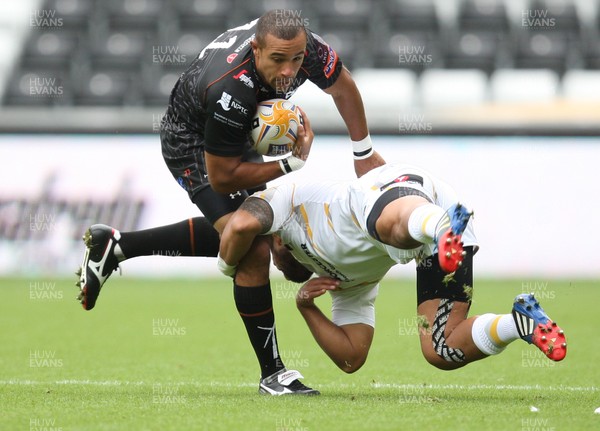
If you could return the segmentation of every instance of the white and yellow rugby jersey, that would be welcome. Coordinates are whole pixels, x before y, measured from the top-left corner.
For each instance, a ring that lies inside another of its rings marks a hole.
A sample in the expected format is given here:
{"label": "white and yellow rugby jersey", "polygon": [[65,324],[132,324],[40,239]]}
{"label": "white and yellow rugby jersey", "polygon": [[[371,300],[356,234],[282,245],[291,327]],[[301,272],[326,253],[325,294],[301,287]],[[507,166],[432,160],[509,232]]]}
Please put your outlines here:
{"label": "white and yellow rugby jersey", "polygon": [[332,277],[340,280],[342,289],[360,286],[375,286],[395,263],[407,263],[415,258],[433,254],[433,245],[427,245],[411,250],[402,250],[384,244],[377,240],[368,232],[367,220],[378,198],[391,188],[406,187],[417,190],[433,202],[445,208],[456,202],[455,194],[449,187],[440,182],[442,195],[438,189],[438,180],[433,180],[426,172],[408,165],[385,165],[371,171],[359,179],[346,182],[329,182],[294,184],[284,184],[253,195],[267,200],[273,209],[274,221],[269,233],[279,234],[296,259],[319,275]]}

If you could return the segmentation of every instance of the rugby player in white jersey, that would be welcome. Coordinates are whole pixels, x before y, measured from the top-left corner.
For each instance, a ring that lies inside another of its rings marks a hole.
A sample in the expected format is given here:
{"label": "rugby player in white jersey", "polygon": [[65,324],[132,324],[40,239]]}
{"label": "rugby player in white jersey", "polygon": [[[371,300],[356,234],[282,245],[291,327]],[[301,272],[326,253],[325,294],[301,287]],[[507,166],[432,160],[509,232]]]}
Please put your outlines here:
{"label": "rugby player in white jersey", "polygon": [[[473,285],[473,257],[478,247],[469,210],[459,203],[456,193],[449,185],[418,168],[402,164],[388,164],[374,169],[359,179],[347,182],[284,184],[257,193],[248,198],[234,214],[224,230],[220,245],[219,268],[225,275],[233,276],[240,261],[257,235],[274,234],[273,260],[276,266],[291,275],[291,268],[301,262],[297,280],[305,281],[313,271],[317,276],[303,284],[297,295],[297,305],[317,342],[339,368],[348,373],[355,372],[365,363],[374,334],[375,320],[374,304],[380,281],[392,266],[416,260],[417,266],[417,313],[424,318],[419,334],[424,358],[437,368],[449,370],[500,352],[511,342],[519,338],[534,344],[551,360],[560,361],[566,356],[566,340],[563,332],[546,314],[532,294],[521,294],[515,298],[511,313],[468,317]],[[331,321],[313,301],[327,292],[332,295],[332,316]]]}

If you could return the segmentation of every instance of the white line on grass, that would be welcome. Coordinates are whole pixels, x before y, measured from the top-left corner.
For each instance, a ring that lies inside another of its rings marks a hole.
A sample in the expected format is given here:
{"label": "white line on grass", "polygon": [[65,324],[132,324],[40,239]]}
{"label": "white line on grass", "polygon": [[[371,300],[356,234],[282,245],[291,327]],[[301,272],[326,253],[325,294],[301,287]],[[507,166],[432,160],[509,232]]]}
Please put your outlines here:
{"label": "white line on grass", "polygon": [[[505,390],[528,391],[559,391],[582,392],[595,392],[600,391],[599,387],[565,386],[561,385],[557,386],[527,385],[494,385],[484,384],[468,385],[446,384],[425,384],[372,383],[370,386],[377,389],[381,388],[404,389],[428,389],[451,390]],[[45,381],[23,380],[6,380],[0,381],[0,385],[15,386],[48,385],[48,384],[67,385],[112,386],[139,386],[160,384],[171,385],[184,385],[239,388],[254,387],[257,383],[235,383],[214,381],[212,382],[196,382],[192,381],[182,382],[156,382],[110,380],[104,381],[82,380],[72,380]],[[356,384],[334,383],[320,384],[320,388],[358,388],[362,386]]]}

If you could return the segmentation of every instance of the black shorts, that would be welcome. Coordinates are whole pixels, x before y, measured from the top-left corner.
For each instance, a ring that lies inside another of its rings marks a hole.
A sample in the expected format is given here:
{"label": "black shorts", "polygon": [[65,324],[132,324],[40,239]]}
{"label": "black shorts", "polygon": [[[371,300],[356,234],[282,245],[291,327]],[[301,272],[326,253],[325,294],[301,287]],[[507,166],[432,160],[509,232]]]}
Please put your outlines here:
{"label": "black shorts", "polygon": [[473,284],[473,256],[476,249],[472,246],[467,246],[463,248],[467,253],[463,261],[462,266],[457,269],[452,277],[447,277],[447,274],[440,268],[437,254],[427,257],[417,264],[417,305],[427,300],[443,298],[461,302],[471,303]]}
{"label": "black shorts", "polygon": [[[161,134],[161,142],[163,157],[168,168],[179,185],[187,192],[190,199],[200,210],[205,217],[213,224],[221,217],[238,209],[247,197],[257,191],[266,190],[265,185],[254,188],[227,194],[216,193],[210,185],[208,177],[204,155],[204,141],[198,135],[190,133],[177,134],[162,129]],[[241,160],[257,163],[263,162],[263,157],[254,151],[249,142]],[[186,143],[180,147],[188,149],[180,155],[174,150],[182,142]]]}

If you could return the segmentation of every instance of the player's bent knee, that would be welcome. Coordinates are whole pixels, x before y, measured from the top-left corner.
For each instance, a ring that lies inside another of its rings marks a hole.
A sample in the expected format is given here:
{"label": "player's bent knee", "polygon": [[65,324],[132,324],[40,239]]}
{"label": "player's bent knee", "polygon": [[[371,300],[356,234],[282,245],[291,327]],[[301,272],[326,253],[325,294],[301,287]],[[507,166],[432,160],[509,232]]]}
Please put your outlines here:
{"label": "player's bent knee", "polygon": [[449,371],[450,370],[454,370],[462,367],[467,363],[463,362],[459,362],[449,361],[441,355],[437,354],[435,350],[431,349],[422,349],[422,353],[427,362],[431,365],[441,370]]}

